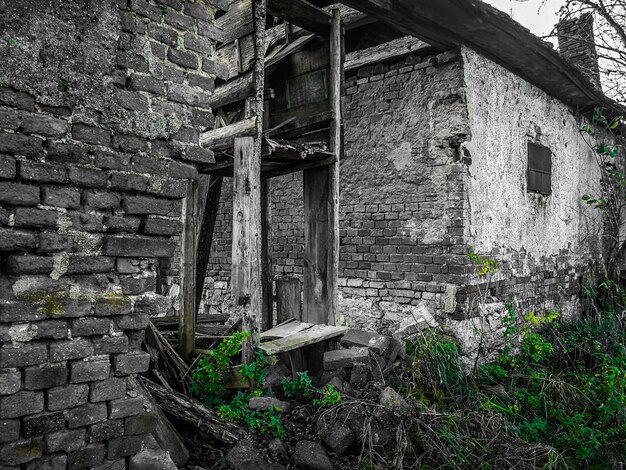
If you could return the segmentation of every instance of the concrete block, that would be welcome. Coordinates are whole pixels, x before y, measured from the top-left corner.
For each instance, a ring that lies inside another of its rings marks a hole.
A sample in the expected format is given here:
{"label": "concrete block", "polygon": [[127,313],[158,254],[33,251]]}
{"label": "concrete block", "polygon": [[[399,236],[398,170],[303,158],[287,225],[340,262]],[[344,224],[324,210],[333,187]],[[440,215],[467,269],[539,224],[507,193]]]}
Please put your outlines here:
{"label": "concrete block", "polygon": [[359,348],[341,349],[338,350],[328,351],[324,353],[324,370],[333,370],[345,367],[351,367],[357,363],[365,363],[369,362],[369,352],[368,348],[363,347]]}

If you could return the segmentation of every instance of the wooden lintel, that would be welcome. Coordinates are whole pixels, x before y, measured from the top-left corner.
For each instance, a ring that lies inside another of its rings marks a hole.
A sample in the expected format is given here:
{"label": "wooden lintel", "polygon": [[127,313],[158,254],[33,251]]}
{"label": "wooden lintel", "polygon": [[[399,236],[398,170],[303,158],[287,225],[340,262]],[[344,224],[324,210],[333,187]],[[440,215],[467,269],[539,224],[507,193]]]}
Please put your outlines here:
{"label": "wooden lintel", "polygon": [[397,60],[404,56],[411,54],[419,53],[424,54],[432,51],[433,47],[417,38],[410,36],[406,36],[372,47],[347,54],[344,66],[345,71],[351,71],[367,65],[380,63],[386,61]]}
{"label": "wooden lintel", "polygon": [[324,36],[329,34],[332,16],[323,10],[305,0],[269,0],[267,7],[268,13],[272,15],[283,19],[311,32]]}
{"label": "wooden lintel", "polygon": [[254,136],[258,133],[257,126],[257,117],[251,117],[235,123],[203,133],[200,138],[200,145],[216,150],[222,150],[233,146],[235,138],[240,137],[247,137]]}

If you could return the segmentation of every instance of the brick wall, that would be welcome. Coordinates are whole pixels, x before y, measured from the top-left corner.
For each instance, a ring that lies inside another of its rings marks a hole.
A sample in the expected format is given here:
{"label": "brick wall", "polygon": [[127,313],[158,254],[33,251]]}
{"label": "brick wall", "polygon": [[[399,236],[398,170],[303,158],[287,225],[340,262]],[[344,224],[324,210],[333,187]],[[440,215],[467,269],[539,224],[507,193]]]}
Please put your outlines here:
{"label": "brick wall", "polygon": [[[193,2],[165,0],[153,4],[142,0],[53,2],[0,2],[1,57],[0,83],[0,462],[12,468],[125,468],[128,457],[138,452],[155,421],[146,418],[143,400],[127,387],[127,376],[148,370],[150,357],[140,349],[149,315],[164,315],[173,311],[170,298],[156,294],[158,273],[170,275],[162,261],[174,255],[182,225],[181,208],[188,181],[198,176],[194,163],[214,161],[212,153],[198,146],[199,133],[213,125],[213,117],[207,103],[218,71],[211,60],[215,42],[222,33],[212,25],[217,1]],[[177,261],[168,263],[177,274]]]}
{"label": "brick wall", "polygon": [[578,17],[564,20],[559,22],[557,26],[557,31],[559,47],[559,52],[582,70],[587,76],[597,87],[601,88],[599,71],[598,56],[595,44],[594,31],[594,19],[592,13],[584,13]]}

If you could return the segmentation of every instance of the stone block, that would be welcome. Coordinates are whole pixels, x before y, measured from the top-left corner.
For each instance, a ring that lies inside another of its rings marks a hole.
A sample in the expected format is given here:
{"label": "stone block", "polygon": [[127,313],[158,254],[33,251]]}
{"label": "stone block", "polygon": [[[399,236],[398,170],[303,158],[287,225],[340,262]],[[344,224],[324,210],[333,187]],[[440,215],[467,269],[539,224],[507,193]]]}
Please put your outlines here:
{"label": "stone block", "polygon": [[147,75],[143,75],[133,74],[130,78],[130,87],[134,90],[145,91],[156,94],[163,95],[164,93],[164,83],[160,80]]}
{"label": "stone block", "polygon": [[208,149],[203,148],[198,146],[192,146],[187,149],[182,156],[183,159],[194,163],[199,163],[208,164],[215,163],[214,153]]}
{"label": "stone block", "polygon": [[141,223],[140,219],[131,217],[113,216],[106,216],[104,219],[104,224],[107,231],[117,233],[134,233],[138,231]]}
{"label": "stone block", "polygon": [[87,317],[74,320],[71,323],[71,331],[73,336],[84,336],[105,335],[111,332],[111,329],[113,325],[112,320],[108,318],[101,318]]}
{"label": "stone block", "polygon": [[124,353],[128,351],[129,347],[129,343],[128,338],[125,334],[121,336],[104,336],[101,338],[94,339],[94,350],[95,354],[105,354]]}
{"label": "stone block", "polygon": [[127,315],[116,318],[115,322],[118,328],[122,330],[145,330],[150,322],[150,317],[146,314],[136,314],[132,315]]}
{"label": "stone block", "polygon": [[154,469],[165,470],[175,470],[179,467],[176,466],[168,452],[158,449],[145,448],[140,452],[130,458],[129,470],[150,470]]}
{"label": "stone block", "polygon": [[0,369],[0,395],[8,395],[13,394],[17,392],[21,389],[21,373],[18,369],[12,368],[6,369]]}
{"label": "stone block", "polygon": [[162,26],[152,23],[148,27],[148,33],[151,38],[159,42],[173,46],[176,45],[178,37],[178,33],[174,30],[168,27]]}
{"label": "stone block", "polygon": [[40,189],[35,186],[31,186],[23,184],[7,182],[0,182],[0,203],[16,205],[34,205],[39,204],[40,198]]}
{"label": "stone block", "polygon": [[108,359],[101,359],[77,361],[70,364],[70,383],[76,383],[89,382],[107,379],[110,373],[110,361]]}
{"label": "stone block", "polygon": [[324,353],[324,370],[333,370],[352,366],[357,363],[365,363],[369,362],[369,350],[365,346],[360,348],[340,349],[338,350],[328,351]]}
{"label": "stone block", "polygon": [[24,256],[12,255],[7,258],[7,264],[10,272],[17,274],[48,274],[52,272],[54,263],[54,259],[52,257],[44,256]]}
{"label": "stone block", "polygon": [[87,165],[91,164],[93,159],[90,153],[88,153],[86,148],[82,146],[73,144],[68,144],[52,142],[48,145],[47,161],[54,163],[78,165],[76,164],[83,164]]}
{"label": "stone block", "polygon": [[68,235],[58,234],[54,232],[41,232],[39,235],[39,245],[37,249],[38,252],[46,253],[62,251],[72,251],[74,243]]}
{"label": "stone block", "polygon": [[86,338],[75,338],[68,341],[55,342],[50,344],[50,360],[54,362],[85,358],[94,354],[94,349],[91,340]]}
{"label": "stone block", "polygon": [[31,136],[15,133],[11,134],[3,133],[0,142],[0,153],[4,153],[14,155],[21,155],[32,158],[42,157],[43,153],[43,140],[40,138],[35,136]]}
{"label": "stone block", "polygon": [[147,176],[130,173],[112,172],[109,176],[109,185],[111,189],[129,192],[143,192],[147,191],[150,180]]}
{"label": "stone block", "polygon": [[227,453],[226,460],[231,467],[238,470],[241,469],[255,469],[268,468],[268,463],[263,455],[250,438],[239,440],[239,442]]}
{"label": "stone block", "polygon": [[144,411],[144,401],[143,397],[125,397],[127,398],[109,401],[109,419],[116,419],[125,418],[139,414]]}
{"label": "stone block", "polygon": [[[4,155],[0,155],[0,178],[13,179],[16,177],[16,162],[15,158],[8,156]],[[1,121],[2,112],[0,112],[0,119]]]}
{"label": "stone block", "polygon": [[289,411],[290,407],[290,403],[278,399],[273,397],[251,397],[248,405],[251,410],[262,410],[266,411],[273,407],[277,408],[282,413]]}
{"label": "stone block", "polygon": [[125,436],[108,441],[107,446],[107,459],[115,459],[132,455],[137,453],[141,450],[144,439],[144,436]]}
{"label": "stone block", "polygon": [[4,229],[0,228],[0,251],[28,251],[36,247],[37,241],[36,236],[32,233],[23,231],[8,229]]}
{"label": "stone block", "polygon": [[168,83],[168,98],[172,101],[196,107],[206,108],[210,108],[210,94],[189,86],[173,83]]}
{"label": "stone block", "polygon": [[44,397],[43,392],[27,391],[21,391],[11,395],[0,397],[0,418],[4,419],[11,418],[15,418],[38,413],[44,410]]}
{"label": "stone block", "polygon": [[103,220],[103,214],[95,213],[91,212],[87,213],[83,212],[73,211],[68,213],[71,220],[73,230],[87,232],[100,232],[104,231]]}
{"label": "stone block", "polygon": [[130,153],[145,152],[149,152],[148,142],[147,140],[139,137],[134,136],[117,134],[114,138],[113,143],[114,148],[121,151]]}
{"label": "stone block", "polygon": [[4,368],[21,367],[47,362],[48,357],[48,352],[45,344],[17,344],[13,345],[4,345],[0,350],[0,363]]}
{"label": "stone block", "polygon": [[89,386],[86,384],[78,384],[74,385],[67,385],[51,389],[47,391],[47,407],[49,411],[61,410],[86,404],[88,399],[89,391]]}
{"label": "stone block", "polygon": [[168,52],[168,60],[176,64],[186,68],[193,69],[197,69],[199,65],[199,61],[197,56],[195,53],[175,48],[170,48]]}
{"label": "stone block", "polygon": [[84,204],[95,209],[116,210],[120,209],[121,197],[119,194],[111,192],[98,190],[87,190],[84,195]]}
{"label": "stone block", "polygon": [[125,435],[140,435],[152,433],[156,427],[158,418],[155,412],[146,412],[125,419]]}
{"label": "stone block", "polygon": [[81,274],[102,273],[113,272],[115,265],[115,259],[110,257],[100,256],[70,256],[67,269],[67,274]]}
{"label": "stone block", "polygon": [[397,412],[406,412],[410,410],[410,406],[406,401],[400,394],[390,387],[386,387],[382,392],[380,396],[380,404],[385,408],[390,411]]}
{"label": "stone block", "polygon": [[168,176],[173,178],[188,179],[196,179],[198,176],[198,171],[194,166],[179,162],[175,161],[171,161],[169,167],[168,172]]}
{"label": "stone block", "polygon": [[57,225],[58,213],[54,211],[31,208],[17,208],[15,211],[15,226],[18,227],[47,228],[56,228]]}
{"label": "stone block", "polygon": [[391,341],[389,337],[375,333],[355,329],[351,329],[341,338],[341,346],[348,348],[353,346],[356,347],[368,347],[373,352],[379,355],[383,355],[389,346]]}
{"label": "stone block", "polygon": [[104,253],[110,256],[134,257],[167,258],[173,256],[176,248],[176,242],[159,238],[137,237],[110,236],[105,238]]}
{"label": "stone block", "polygon": [[156,219],[146,219],[144,223],[144,233],[151,235],[165,235],[169,236],[181,234],[182,228],[182,224],[179,220]]}
{"label": "stone block", "polygon": [[83,447],[68,455],[68,469],[79,469],[83,468],[94,467],[103,462],[106,452],[104,444],[100,443],[94,443]]}
{"label": "stone block", "polygon": [[109,420],[98,423],[91,426],[89,434],[90,438],[90,442],[97,442],[110,440],[124,435],[125,432],[124,427],[124,419],[119,419],[117,420]]}
{"label": "stone block", "polygon": [[44,447],[43,438],[39,437],[36,438],[24,439],[6,444],[0,446],[0,463],[7,465],[20,465],[32,461],[41,457],[44,451]]}
{"label": "stone block", "polygon": [[156,276],[120,276],[120,282],[123,290],[125,294],[130,295],[138,295],[143,294],[147,292],[153,292],[156,288]]}
{"label": "stone block", "polygon": [[34,111],[34,97],[24,92],[18,91],[8,87],[0,87],[0,104],[7,105],[5,106],[16,108],[27,111]]}
{"label": "stone block", "polygon": [[126,196],[122,204],[123,209],[129,214],[135,214],[158,215],[173,217],[180,217],[182,209],[182,202],[179,200],[172,200],[142,196]]}
{"label": "stone block", "polygon": [[[185,47],[186,49],[195,51],[205,55],[212,55],[214,46],[212,42],[188,32],[185,36],[184,41]],[[200,7],[200,5],[196,5]]]}
{"label": "stone block", "polygon": [[68,428],[78,428],[104,421],[107,419],[107,407],[105,403],[90,403],[68,410]]}
{"label": "stone block", "polygon": [[26,470],[52,470],[65,469],[67,464],[67,456],[63,454],[57,454],[53,455],[49,455],[30,463],[26,466]]}
{"label": "stone block", "polygon": [[135,302],[135,313],[143,313],[152,316],[161,316],[169,312],[172,307],[172,301],[169,297],[153,293],[150,293],[139,298]]}
{"label": "stone block", "polygon": [[94,314],[97,316],[128,315],[132,312],[132,303],[129,297],[114,295],[116,296],[106,296],[97,300],[94,305]]}
{"label": "stone block", "polygon": [[128,170],[131,163],[131,156],[121,153],[116,153],[98,150],[95,152],[94,163],[97,167],[108,170]]}
{"label": "stone block", "polygon": [[17,418],[13,420],[0,420],[0,444],[13,441],[19,439],[20,433],[20,422]]}
{"label": "stone block", "polygon": [[92,402],[98,402],[123,398],[126,393],[126,378],[111,378],[99,382],[95,382],[90,385],[90,396],[89,400]]}
{"label": "stone block", "polygon": [[291,459],[291,464],[296,468],[303,468],[321,470],[332,470],[333,468],[332,464],[326,453],[320,443],[312,441],[304,441],[304,440],[297,443]]}
{"label": "stone block", "polygon": [[39,390],[46,389],[62,385],[67,383],[67,368],[65,362],[59,363],[48,363],[25,368],[24,373],[24,388],[27,390]]}
{"label": "stone block", "polygon": [[372,375],[372,371],[370,363],[365,364],[361,363],[356,363],[351,371],[350,378],[350,384],[357,388],[364,387],[371,379]]}
{"label": "stone block", "polygon": [[136,351],[138,352],[134,352],[125,354],[120,354],[113,356],[113,362],[115,374],[117,376],[128,375],[138,373],[145,372],[149,369],[150,361],[150,356],[148,353]]}
{"label": "stone block", "polygon": [[25,133],[30,134],[37,134],[45,136],[56,136],[64,134],[67,132],[68,126],[67,121],[60,119],[43,115],[31,114],[33,115],[25,115],[22,119],[22,128]]}
{"label": "stone block", "polygon": [[195,23],[194,19],[179,13],[172,11],[168,11],[164,18],[166,23],[171,26],[179,30],[183,31],[193,31],[195,28]]}
{"label": "stone block", "polygon": [[72,128],[72,139],[95,145],[110,146],[111,142],[111,132],[107,130],[82,124],[74,124]]}
{"label": "stone block", "polygon": [[37,435],[41,435],[60,430],[65,428],[65,419],[64,412],[60,411],[55,412],[48,412],[25,417],[23,420],[23,432],[25,437],[32,437]]}
{"label": "stone block", "polygon": [[101,188],[106,186],[107,178],[106,172],[90,168],[76,167],[69,167],[69,179],[71,183],[80,186]]}
{"label": "stone block", "polygon": [[343,455],[356,440],[356,436],[352,430],[347,426],[343,424],[341,424],[331,430],[325,435],[324,440],[326,446],[329,450],[337,455]]}
{"label": "stone block", "polygon": [[218,27],[211,22],[200,21],[198,23],[198,33],[202,36],[206,37],[213,40],[217,42],[223,42],[225,38],[224,32]]}
{"label": "stone block", "polygon": [[20,166],[20,176],[23,180],[27,180],[40,182],[65,183],[67,180],[66,168],[64,166],[45,163],[29,162],[22,162]]}

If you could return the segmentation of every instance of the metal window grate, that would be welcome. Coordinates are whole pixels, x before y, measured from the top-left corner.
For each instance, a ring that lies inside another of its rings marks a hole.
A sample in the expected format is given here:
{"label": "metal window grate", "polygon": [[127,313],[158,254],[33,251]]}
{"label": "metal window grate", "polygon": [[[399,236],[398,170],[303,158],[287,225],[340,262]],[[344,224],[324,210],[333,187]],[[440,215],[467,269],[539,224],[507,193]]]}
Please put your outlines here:
{"label": "metal window grate", "polygon": [[544,195],[551,195],[552,151],[547,147],[537,143],[528,142],[528,158],[527,181],[527,191],[537,193]]}

